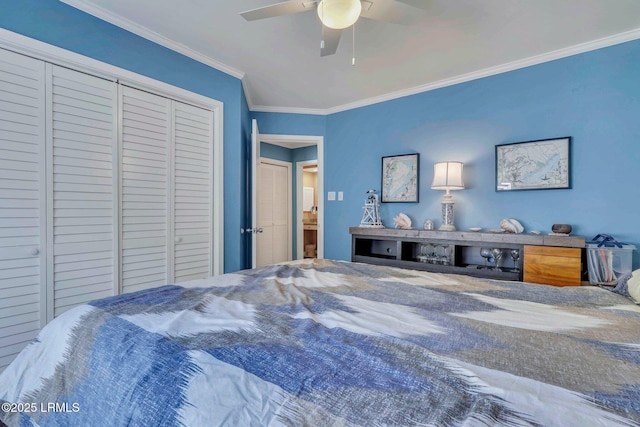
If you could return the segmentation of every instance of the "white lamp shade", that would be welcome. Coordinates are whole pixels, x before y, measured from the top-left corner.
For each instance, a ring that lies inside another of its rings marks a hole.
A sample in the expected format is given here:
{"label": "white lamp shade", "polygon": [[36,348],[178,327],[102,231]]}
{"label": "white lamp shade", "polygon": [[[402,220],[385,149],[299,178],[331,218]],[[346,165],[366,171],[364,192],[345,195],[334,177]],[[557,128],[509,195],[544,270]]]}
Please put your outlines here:
{"label": "white lamp shade", "polygon": [[463,163],[459,162],[452,162],[448,161],[434,164],[434,178],[430,189],[441,190],[460,190],[464,189],[463,176],[462,177],[463,167]]}
{"label": "white lamp shade", "polygon": [[356,22],[360,15],[362,7],[360,0],[322,0],[317,6],[318,15],[323,24],[324,25],[330,28],[337,29],[343,29],[352,25]]}

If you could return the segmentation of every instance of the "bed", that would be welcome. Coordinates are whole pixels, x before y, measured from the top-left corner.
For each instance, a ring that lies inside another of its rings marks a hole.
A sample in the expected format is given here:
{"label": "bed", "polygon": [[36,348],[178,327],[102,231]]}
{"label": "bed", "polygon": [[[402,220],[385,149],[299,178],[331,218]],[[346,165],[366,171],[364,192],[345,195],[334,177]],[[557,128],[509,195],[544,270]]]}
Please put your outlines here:
{"label": "bed", "polygon": [[640,306],[620,295],[592,286],[562,288],[515,282],[496,281],[329,260],[302,260],[106,298],[76,308],[52,321],[0,376],[1,419],[6,425],[141,426],[494,426],[640,426]]}

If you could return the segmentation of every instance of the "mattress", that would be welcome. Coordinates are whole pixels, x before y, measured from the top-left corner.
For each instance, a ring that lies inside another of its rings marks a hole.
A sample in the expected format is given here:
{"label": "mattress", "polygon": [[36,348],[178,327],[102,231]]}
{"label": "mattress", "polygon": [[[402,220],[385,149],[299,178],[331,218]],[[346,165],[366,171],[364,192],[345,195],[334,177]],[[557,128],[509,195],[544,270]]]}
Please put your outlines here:
{"label": "mattress", "polygon": [[52,321],[0,376],[0,419],[8,425],[151,426],[640,426],[640,307],[621,296],[593,286],[559,288],[550,286],[472,278],[329,260],[302,260],[106,298],[74,308]]}

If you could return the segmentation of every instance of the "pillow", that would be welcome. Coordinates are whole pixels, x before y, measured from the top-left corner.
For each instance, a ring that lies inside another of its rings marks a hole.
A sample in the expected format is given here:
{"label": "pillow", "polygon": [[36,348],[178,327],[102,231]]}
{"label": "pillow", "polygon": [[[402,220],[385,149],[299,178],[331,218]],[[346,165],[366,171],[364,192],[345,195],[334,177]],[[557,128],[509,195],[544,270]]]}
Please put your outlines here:
{"label": "pillow", "polygon": [[640,304],[640,269],[633,271],[631,278],[627,282],[627,289],[630,296],[637,304]]}
{"label": "pillow", "polygon": [[612,291],[618,293],[631,299],[637,304],[640,304],[640,268],[630,273],[625,275],[620,278],[616,287],[612,289]]}

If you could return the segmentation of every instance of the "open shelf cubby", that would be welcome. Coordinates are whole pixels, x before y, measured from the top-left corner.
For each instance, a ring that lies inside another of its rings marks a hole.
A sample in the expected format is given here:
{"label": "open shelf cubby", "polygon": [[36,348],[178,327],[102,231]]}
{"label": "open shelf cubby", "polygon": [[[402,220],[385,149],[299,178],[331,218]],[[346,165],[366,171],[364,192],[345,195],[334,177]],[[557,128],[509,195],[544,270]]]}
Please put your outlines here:
{"label": "open shelf cubby", "polygon": [[[351,227],[349,231],[352,236],[352,261],[430,271],[461,274],[494,279],[522,281],[525,264],[524,249],[525,245],[571,247],[580,248],[584,247],[584,237],[499,233],[490,232],[452,231]],[[495,257],[481,257],[481,248],[498,249],[503,256],[496,265]]]}

